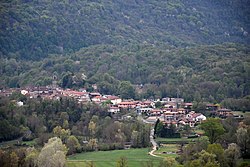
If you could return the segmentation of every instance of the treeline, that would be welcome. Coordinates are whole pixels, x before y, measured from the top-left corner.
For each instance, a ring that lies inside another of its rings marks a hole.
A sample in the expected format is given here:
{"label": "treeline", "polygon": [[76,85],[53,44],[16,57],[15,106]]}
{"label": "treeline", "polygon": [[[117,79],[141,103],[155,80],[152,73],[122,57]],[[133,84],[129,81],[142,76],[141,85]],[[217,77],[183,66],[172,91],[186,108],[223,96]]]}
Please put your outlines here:
{"label": "treeline", "polygon": [[[41,86],[46,85],[50,85],[54,80],[60,86],[66,88],[76,88],[85,87],[92,92],[91,84],[97,84],[99,91],[104,94],[112,94],[121,95],[127,92],[121,86],[129,88],[129,95],[125,95],[126,98],[149,98],[176,97],[178,95],[188,101],[219,103],[226,98],[240,99],[250,95],[250,79],[249,49],[247,46],[232,44],[224,44],[226,45],[203,46],[181,49],[166,47],[159,48],[148,45],[135,45],[123,48],[110,45],[99,45],[81,49],[79,52],[65,56],[54,55],[41,61],[20,61],[13,59],[3,59],[0,63],[0,81],[2,88],[9,87],[21,87],[29,85]],[[244,109],[240,110],[249,110],[249,106]],[[123,84],[123,81],[130,81]],[[131,83],[134,89],[131,88]]]}
{"label": "treeline", "polygon": [[[35,140],[36,143],[41,146],[50,138],[54,136],[59,137],[68,147],[68,140],[78,140],[80,144],[77,149],[67,152],[70,154],[77,152],[86,151],[100,150],[123,149],[126,142],[129,142],[132,147],[146,147],[150,144],[149,139],[150,127],[133,119],[125,120],[120,120],[121,116],[118,114],[115,119],[109,112],[108,113],[106,108],[93,104],[82,105],[71,99],[63,98],[57,101],[37,99],[23,99],[25,105],[20,107],[16,105],[16,102],[6,97],[0,97],[0,114],[1,118],[0,123],[1,126],[0,141],[3,141],[15,139],[19,136],[26,141]],[[19,96],[15,95],[15,100],[22,98],[22,95],[19,94]]]}
{"label": "treeline", "polygon": [[187,145],[181,147],[181,155],[175,159],[185,167],[203,166],[224,167],[236,167],[240,166],[244,167],[249,166],[249,162],[243,162],[241,158],[247,158],[250,154],[249,147],[250,149],[250,132],[249,117],[247,117],[240,123],[232,117],[228,117],[226,120],[222,120],[215,118],[210,118],[201,124],[200,126],[205,132],[204,136],[200,137],[195,143],[191,143]]}
{"label": "treeline", "polygon": [[154,134],[156,137],[169,138],[180,138],[181,136],[182,135],[178,132],[177,132],[178,130],[176,126],[172,124],[170,125],[166,125],[162,123],[164,122],[160,122],[160,120],[158,119],[155,124],[154,129]]}
{"label": "treeline", "polygon": [[180,47],[191,46],[197,44],[216,44],[224,42],[233,42],[249,44],[249,4],[247,0],[227,1],[200,0],[192,1],[181,0],[175,1],[154,0],[150,1],[108,1],[104,0],[98,1],[83,1],[79,0],[69,1],[61,1],[57,0],[52,2],[48,0],[36,1],[10,1],[6,0],[0,2],[1,11],[0,26],[0,57],[4,57],[31,60],[37,60],[46,57],[50,54],[60,54],[71,53],[82,48],[98,44],[127,45],[132,45],[140,43],[146,43],[158,46],[165,44]]}

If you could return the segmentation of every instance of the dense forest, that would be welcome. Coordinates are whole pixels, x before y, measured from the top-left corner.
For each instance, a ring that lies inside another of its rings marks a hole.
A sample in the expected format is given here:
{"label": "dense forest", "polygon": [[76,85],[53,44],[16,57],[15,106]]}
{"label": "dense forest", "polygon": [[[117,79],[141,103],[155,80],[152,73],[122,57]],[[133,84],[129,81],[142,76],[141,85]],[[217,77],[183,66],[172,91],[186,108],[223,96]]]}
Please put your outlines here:
{"label": "dense forest", "polygon": [[[145,0],[113,1],[100,0],[96,1],[80,1],[76,0],[56,1],[43,0],[39,1],[9,1],[0,1],[0,59],[0,88],[49,85],[54,81],[63,88],[76,88],[85,87],[91,90],[91,84],[97,84],[100,93],[121,95],[123,91],[119,88],[122,81],[128,81],[127,85],[135,88],[127,98],[160,98],[168,96],[173,97],[178,95],[188,101],[203,101],[217,103],[223,102],[224,106],[229,106],[234,109],[249,109],[248,105],[250,88],[249,81],[250,76],[249,53],[249,10],[250,4],[247,0],[227,1],[202,0],[190,1],[183,0],[173,1],[149,1]],[[237,108],[238,104],[243,104],[244,108]]]}
{"label": "dense forest", "polygon": [[[188,101],[193,101],[219,103],[224,101],[225,106],[231,105],[231,109],[237,109],[238,104],[243,104],[245,109],[249,109],[249,104],[250,84],[250,69],[249,48],[243,45],[234,44],[230,44],[207,46],[199,46],[187,48],[157,47],[143,44],[141,45],[133,45],[124,47],[120,47],[111,45],[99,45],[81,49],[80,51],[65,56],[53,55],[40,61],[34,61],[9,59],[5,58],[0,63],[1,84],[2,88],[11,87],[20,87],[31,85],[39,86],[50,85],[55,80],[60,87],[76,88],[85,87],[91,89],[91,84],[97,84],[100,92],[104,94],[112,94],[121,95],[122,93],[120,86],[125,80],[128,85],[133,85],[135,90],[126,98],[149,98],[176,97],[178,95]],[[239,101],[232,99],[242,99]]]}
{"label": "dense forest", "polygon": [[[59,88],[78,90],[83,87],[89,92],[97,91],[107,95],[116,95],[124,99],[140,100],[145,99],[158,101],[156,104],[162,104],[158,100],[167,97],[179,97],[184,98],[186,102],[192,102],[191,109],[206,115],[207,119],[198,125],[199,131],[203,131],[205,136],[198,137],[188,144],[180,143],[179,155],[176,159],[180,166],[190,167],[199,166],[237,167],[241,162],[240,158],[249,158],[250,152],[250,134],[249,117],[241,115],[237,119],[231,115],[224,119],[214,118],[207,117],[215,115],[206,109],[209,102],[221,108],[228,108],[235,111],[241,111],[244,115],[250,108],[250,0],[52,0],[0,0],[0,92],[13,88],[52,86]],[[154,145],[153,138],[167,138],[194,137],[191,132],[192,128],[188,125],[183,126],[168,125],[158,120],[155,125],[153,137],[152,126],[144,122],[147,117],[143,114],[138,116],[134,110],[120,108],[120,112],[112,114],[108,111],[109,107],[106,102],[99,105],[94,103],[79,103],[72,98],[60,97],[56,100],[43,99],[39,96],[34,99],[23,95],[19,92],[15,92],[8,96],[0,96],[0,166],[59,166],[64,166],[67,155],[83,152],[91,151],[124,149],[128,146],[134,148],[158,147]],[[248,166],[248,162],[243,162],[242,166]],[[20,100],[24,105],[16,105]],[[160,163],[161,167],[165,165]]]}
{"label": "dense forest", "polygon": [[250,4],[248,0],[229,0],[225,1],[221,0],[217,1],[213,0],[172,0],[168,1],[162,0],[158,1],[154,0],[131,0],[127,1],[117,0],[95,0],[91,1],[87,0],[68,0],[62,1],[58,0],[54,1],[46,0],[35,1],[25,0],[5,0],[0,2],[0,56],[3,57],[32,60],[36,60],[46,57],[50,54],[63,54],[76,51],[81,48],[99,44],[126,45],[131,45],[141,43],[146,43],[158,46],[165,45],[169,45],[175,47],[181,47],[192,46],[198,44],[215,44],[227,42],[233,42],[249,44],[250,40],[249,36],[250,28],[249,13]]}

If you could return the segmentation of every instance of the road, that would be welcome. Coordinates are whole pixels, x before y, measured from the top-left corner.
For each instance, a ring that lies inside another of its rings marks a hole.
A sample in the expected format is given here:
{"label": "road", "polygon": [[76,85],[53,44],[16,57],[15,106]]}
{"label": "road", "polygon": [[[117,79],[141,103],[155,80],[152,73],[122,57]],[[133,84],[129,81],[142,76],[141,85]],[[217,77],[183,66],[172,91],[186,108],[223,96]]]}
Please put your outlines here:
{"label": "road", "polygon": [[[158,146],[158,145],[154,139],[154,127],[151,127],[150,136],[150,141],[152,144],[152,149],[149,153],[149,155],[156,157],[161,157],[156,155],[153,153],[157,150]],[[138,119],[141,119],[144,123],[149,124],[153,125],[152,124],[152,122],[149,122],[141,117]]]}
{"label": "road", "polygon": [[149,152],[150,155],[156,157],[161,157],[154,154],[154,153],[157,149],[158,145],[154,139],[154,128],[152,128],[150,134],[150,143],[151,141],[153,148],[152,146],[152,150]]}

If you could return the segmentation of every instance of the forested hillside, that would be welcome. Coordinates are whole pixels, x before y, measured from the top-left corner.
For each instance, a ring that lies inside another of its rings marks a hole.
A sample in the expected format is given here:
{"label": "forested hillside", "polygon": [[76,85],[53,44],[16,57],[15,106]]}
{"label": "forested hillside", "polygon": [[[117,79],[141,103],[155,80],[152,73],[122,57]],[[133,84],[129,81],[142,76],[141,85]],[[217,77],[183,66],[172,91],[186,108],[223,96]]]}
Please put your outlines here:
{"label": "forested hillside", "polygon": [[52,1],[48,0],[31,1],[29,0],[17,0],[13,1],[5,0],[0,2],[0,56],[3,57],[35,60],[46,57],[50,54],[63,54],[76,51],[84,47],[99,44],[109,44],[121,46],[138,43],[148,43],[156,46],[169,45],[177,47],[190,46],[197,44],[214,44],[226,42],[237,42],[249,44],[250,40],[249,34],[250,30],[250,24],[249,13],[250,4],[248,0],[172,0],[168,1],[164,0],[91,0],[67,0],[63,1],[59,0]]}
{"label": "forested hillside", "polygon": [[195,100],[200,101],[220,102],[227,98],[247,98],[250,93],[250,61],[249,57],[250,31],[250,14],[249,10],[250,4],[248,0],[172,0],[168,1],[162,0],[114,0],[110,1],[106,0],[85,1],[75,0],[56,1],[44,0],[34,1],[24,0],[8,1],[0,1],[0,88],[21,87],[29,85],[42,86],[52,84],[53,79],[60,86],[64,88],[74,88],[85,87],[91,90],[91,84],[97,84],[100,93],[120,95],[119,85],[125,80],[127,85],[136,89],[130,97],[137,98],[159,98],[168,96],[173,97],[179,95],[189,101]]}
{"label": "forested hillside", "polygon": [[[172,48],[158,48],[147,45],[136,45],[126,48],[116,47],[118,46],[102,45],[94,46],[83,49],[75,53],[65,56],[54,55],[41,61],[34,62],[25,60],[17,61],[14,59],[4,59],[0,63],[1,88],[8,87],[15,87],[31,85],[39,86],[52,84],[53,76],[60,86],[69,88],[90,87],[91,84],[97,84],[100,92],[106,94],[120,94],[119,85],[121,81],[129,81],[135,85],[143,85],[138,87],[138,94],[130,97],[159,98],[168,96],[176,97],[177,93],[188,101],[205,99],[205,101],[216,102],[220,102],[226,98],[241,98],[250,94],[250,63],[249,48],[241,45],[229,44],[225,45],[203,46],[182,49]],[[83,77],[83,74],[87,76],[87,78]]]}

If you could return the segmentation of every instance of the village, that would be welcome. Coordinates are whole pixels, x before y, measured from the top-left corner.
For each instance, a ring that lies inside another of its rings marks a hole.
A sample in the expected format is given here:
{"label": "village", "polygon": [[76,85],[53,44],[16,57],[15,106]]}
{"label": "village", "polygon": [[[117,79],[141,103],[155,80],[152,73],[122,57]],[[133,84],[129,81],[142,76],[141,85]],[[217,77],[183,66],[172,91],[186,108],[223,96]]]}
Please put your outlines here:
{"label": "village", "polygon": [[[183,98],[172,98],[168,97],[154,100],[150,99],[145,99],[140,101],[132,99],[123,99],[118,96],[112,95],[103,95],[97,91],[97,86],[93,84],[94,92],[87,92],[84,88],[77,90],[67,89],[63,89],[59,87],[52,87],[48,86],[42,87],[12,88],[4,90],[0,90],[0,95],[5,96],[10,96],[14,92],[19,92],[24,95],[28,98],[39,98],[53,100],[58,100],[61,98],[66,97],[75,99],[79,103],[85,104],[90,103],[94,103],[100,105],[104,104],[108,107],[108,111],[112,114],[116,114],[121,111],[125,111],[127,110],[136,112],[137,115],[143,115],[147,123],[154,124],[158,119],[166,125],[175,125],[176,127],[185,125],[189,125],[190,127],[194,127],[203,121],[207,119],[206,116],[201,113],[197,113],[192,110],[193,103],[189,102],[185,102]],[[234,116],[230,109],[220,108],[219,105],[210,104],[206,104],[206,110],[215,116],[223,118],[230,116]],[[16,102],[18,106],[24,105],[22,101]]]}

